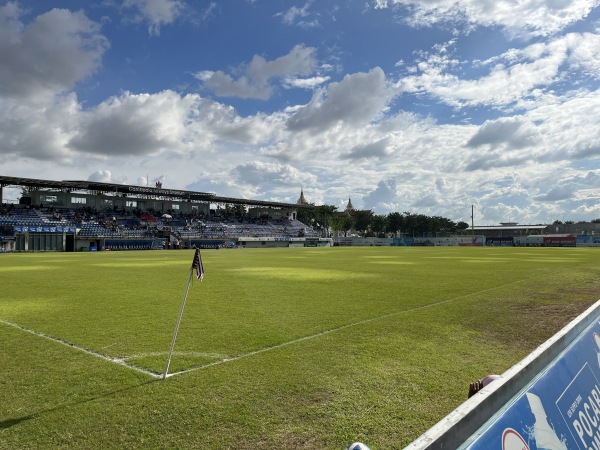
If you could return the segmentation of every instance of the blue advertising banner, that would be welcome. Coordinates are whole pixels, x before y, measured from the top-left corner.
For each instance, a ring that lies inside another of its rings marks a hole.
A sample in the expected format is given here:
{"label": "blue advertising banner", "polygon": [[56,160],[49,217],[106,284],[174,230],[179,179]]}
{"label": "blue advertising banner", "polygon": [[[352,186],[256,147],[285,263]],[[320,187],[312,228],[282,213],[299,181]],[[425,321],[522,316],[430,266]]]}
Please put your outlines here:
{"label": "blue advertising banner", "polygon": [[545,450],[589,449],[600,450],[600,324],[597,320],[588,327],[535,379],[527,386],[501,411],[461,447],[469,450],[490,449],[515,450]]}
{"label": "blue advertising banner", "polygon": [[75,233],[77,228],[71,227],[49,226],[14,226],[13,229],[14,232],[33,232],[56,233]]}

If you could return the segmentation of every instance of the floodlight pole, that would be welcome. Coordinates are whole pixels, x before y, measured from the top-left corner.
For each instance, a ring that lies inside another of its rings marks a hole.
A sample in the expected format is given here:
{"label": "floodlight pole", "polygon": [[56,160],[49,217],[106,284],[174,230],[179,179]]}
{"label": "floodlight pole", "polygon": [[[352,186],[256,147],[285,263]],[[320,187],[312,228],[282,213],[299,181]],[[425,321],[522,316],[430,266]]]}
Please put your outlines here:
{"label": "floodlight pole", "polygon": [[184,308],[190,285],[192,278],[194,267],[190,268],[190,272],[187,284],[180,309],[179,314],[174,333],[170,349],[162,377],[163,381],[167,376],[171,358],[174,347],[179,326],[181,321]]}
{"label": "floodlight pole", "polygon": [[472,220],[472,234],[475,235],[474,226],[474,206],[473,204],[471,208],[472,210],[471,218]]}

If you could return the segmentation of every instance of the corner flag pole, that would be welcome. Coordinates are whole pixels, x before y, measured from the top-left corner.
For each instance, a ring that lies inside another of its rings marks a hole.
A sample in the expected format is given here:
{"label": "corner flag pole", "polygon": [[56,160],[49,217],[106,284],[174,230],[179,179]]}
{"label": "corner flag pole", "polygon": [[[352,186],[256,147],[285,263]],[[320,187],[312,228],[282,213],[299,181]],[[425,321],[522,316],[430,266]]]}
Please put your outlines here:
{"label": "corner flag pole", "polygon": [[170,349],[162,377],[163,381],[167,376],[171,358],[174,347],[184,308],[193,274],[195,268],[197,272],[197,277],[201,282],[203,279],[204,271],[202,261],[200,255],[199,249],[196,249],[194,257],[187,284],[180,309],[179,314],[174,333]]}

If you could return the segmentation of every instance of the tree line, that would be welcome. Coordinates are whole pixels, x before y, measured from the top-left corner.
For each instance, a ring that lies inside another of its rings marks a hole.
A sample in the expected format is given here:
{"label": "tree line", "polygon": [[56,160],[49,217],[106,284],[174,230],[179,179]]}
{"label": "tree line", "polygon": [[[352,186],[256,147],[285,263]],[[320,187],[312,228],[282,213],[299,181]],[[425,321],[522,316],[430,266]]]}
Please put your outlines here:
{"label": "tree line", "polygon": [[455,222],[441,216],[429,216],[422,214],[414,214],[410,212],[393,212],[386,215],[377,215],[369,210],[353,210],[349,212],[340,213],[334,205],[326,205],[313,208],[298,208],[298,220],[317,229],[330,229],[335,232],[343,232],[346,237],[351,229],[365,237],[410,236],[442,236],[452,234],[466,229],[470,226],[464,221]]}

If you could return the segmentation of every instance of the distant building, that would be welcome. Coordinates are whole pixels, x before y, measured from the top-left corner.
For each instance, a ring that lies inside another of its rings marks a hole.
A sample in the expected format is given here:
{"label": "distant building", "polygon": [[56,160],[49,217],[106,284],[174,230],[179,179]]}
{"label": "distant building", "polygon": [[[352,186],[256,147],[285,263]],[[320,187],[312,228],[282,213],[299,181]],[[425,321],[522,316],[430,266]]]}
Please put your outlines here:
{"label": "distant building", "polygon": [[548,225],[520,225],[515,222],[505,222],[507,223],[502,223],[498,226],[478,226],[470,227],[464,230],[464,234],[470,234],[481,235],[491,237],[516,236],[543,235]]}

